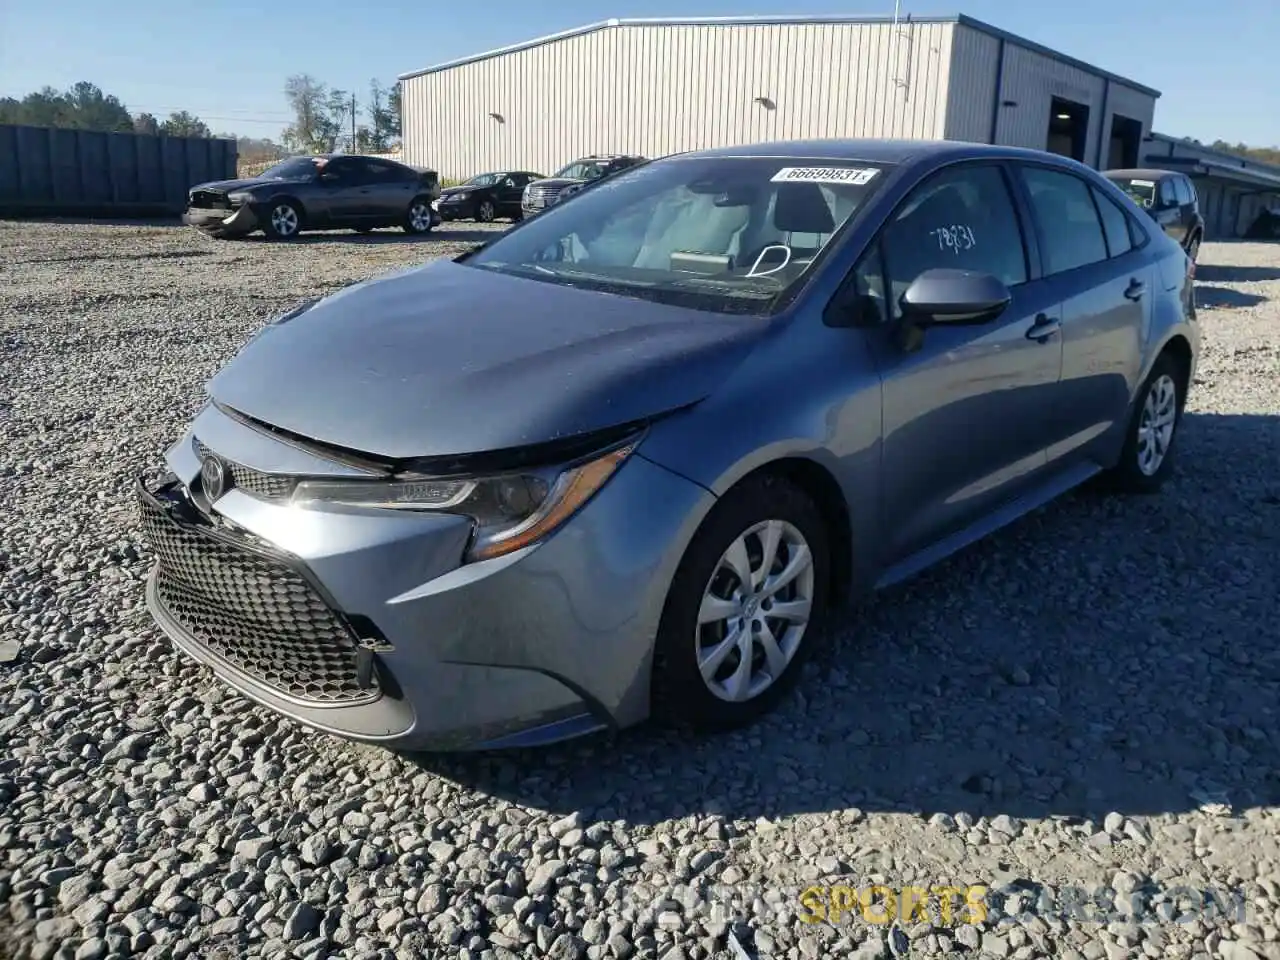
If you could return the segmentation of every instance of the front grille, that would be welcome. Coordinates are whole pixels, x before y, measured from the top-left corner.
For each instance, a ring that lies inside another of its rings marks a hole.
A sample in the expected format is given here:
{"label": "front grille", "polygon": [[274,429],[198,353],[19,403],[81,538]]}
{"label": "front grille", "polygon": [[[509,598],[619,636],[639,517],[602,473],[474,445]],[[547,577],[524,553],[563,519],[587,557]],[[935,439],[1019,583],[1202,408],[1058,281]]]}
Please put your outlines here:
{"label": "front grille", "polygon": [[369,701],[378,696],[376,671],[368,671],[362,687],[358,664],[359,640],[340,614],[330,608],[302,574],[290,566],[289,558],[247,543],[239,543],[232,534],[214,529],[181,501],[170,500],[168,507],[145,491],[138,492],[143,531],[157,558],[156,599],[189,637],[239,671],[293,698],[320,703],[341,704]]}
{"label": "front grille", "polygon": [[230,204],[227,195],[210,191],[195,190],[190,193],[189,200],[189,206],[193,208],[214,209],[230,209]]}
{"label": "front grille", "polygon": [[[225,461],[231,481],[231,486],[260,499],[272,501],[288,499],[292,492],[296,481],[291,477],[264,473],[229,461]],[[194,442],[197,455],[202,458],[214,453],[198,440]]]}
{"label": "front grille", "polygon": [[531,201],[547,204],[554,200],[562,188],[555,186],[542,186],[535,183],[529,188],[528,197]]}

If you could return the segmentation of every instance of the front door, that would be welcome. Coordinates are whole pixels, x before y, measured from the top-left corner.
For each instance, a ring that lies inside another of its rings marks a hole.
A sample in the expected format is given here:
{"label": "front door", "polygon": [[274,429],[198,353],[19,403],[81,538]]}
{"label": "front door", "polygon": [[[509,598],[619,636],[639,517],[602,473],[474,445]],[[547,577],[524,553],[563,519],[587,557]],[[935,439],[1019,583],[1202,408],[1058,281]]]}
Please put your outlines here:
{"label": "front door", "polygon": [[[1053,438],[1047,430],[1056,398],[1062,363],[1059,306],[1051,290],[1031,275],[1023,230],[1004,168],[991,162],[953,165],[927,179],[904,201],[858,269],[870,288],[880,274],[884,321],[867,331],[882,381],[882,564],[892,565],[940,543],[1029,489],[1042,475]],[[898,300],[912,281],[927,269],[948,267],[980,271],[999,277],[1009,287],[1013,300],[1001,317],[984,324],[935,326],[925,331],[917,349],[904,348]]]}
{"label": "front door", "polygon": [[317,225],[336,226],[359,225],[364,222],[362,213],[367,204],[356,158],[340,157],[328,161],[320,173],[320,189],[314,204],[308,204],[308,215]]}

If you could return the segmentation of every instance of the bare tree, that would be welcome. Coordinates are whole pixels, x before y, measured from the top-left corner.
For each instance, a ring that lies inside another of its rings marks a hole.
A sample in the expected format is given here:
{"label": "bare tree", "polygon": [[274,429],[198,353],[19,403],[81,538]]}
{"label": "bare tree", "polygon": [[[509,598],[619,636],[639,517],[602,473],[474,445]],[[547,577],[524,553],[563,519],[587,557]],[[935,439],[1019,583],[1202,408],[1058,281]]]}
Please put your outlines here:
{"label": "bare tree", "polygon": [[286,146],[292,150],[310,152],[328,152],[332,150],[338,131],[338,126],[333,120],[329,110],[330,95],[325,85],[310,75],[303,74],[289,77],[285,84],[285,97],[294,116],[294,122],[285,129],[283,137]]}

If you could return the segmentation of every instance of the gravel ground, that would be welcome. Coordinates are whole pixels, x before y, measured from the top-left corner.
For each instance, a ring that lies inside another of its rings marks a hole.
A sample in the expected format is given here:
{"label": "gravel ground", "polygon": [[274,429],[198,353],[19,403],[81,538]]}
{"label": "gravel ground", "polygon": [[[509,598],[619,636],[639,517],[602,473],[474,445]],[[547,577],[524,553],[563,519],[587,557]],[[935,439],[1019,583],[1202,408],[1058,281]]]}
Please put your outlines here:
{"label": "gravel ground", "polygon": [[[1280,960],[1280,353],[1280,245],[1206,244],[1200,273],[1205,352],[1182,435],[1180,471],[1161,496],[1121,502],[1085,492],[1043,511],[851,616],[799,692],[763,724],[735,734],[692,742],[650,729],[519,755],[410,759],[308,733],[239,699],[174,652],[143,611],[142,585],[150,561],[135,529],[130,488],[136,471],[153,467],[198,405],[201,385],[261,323],[303,297],[458,248],[480,235],[474,227],[443,229],[430,238],[321,236],[292,245],[212,242],[176,227],[0,223],[0,952],[18,957],[661,957],[978,956],[1025,958],[1213,957]],[[834,923],[803,923],[800,889],[872,885],[987,885],[983,922],[946,922],[938,902],[894,928],[847,916]],[[1177,888],[1217,891],[1205,911],[1180,900]],[[1081,889],[1093,898],[1087,910],[1066,902]]]}

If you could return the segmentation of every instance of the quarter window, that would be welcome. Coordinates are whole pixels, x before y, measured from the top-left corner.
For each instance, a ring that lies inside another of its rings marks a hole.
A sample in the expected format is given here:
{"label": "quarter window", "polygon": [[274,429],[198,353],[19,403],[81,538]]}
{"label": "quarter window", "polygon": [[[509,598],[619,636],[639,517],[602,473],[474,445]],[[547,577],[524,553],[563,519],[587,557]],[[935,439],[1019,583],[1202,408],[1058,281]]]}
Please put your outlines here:
{"label": "quarter window", "polygon": [[1040,167],[1022,167],[1021,171],[1040,227],[1047,274],[1052,275],[1106,260],[1108,253],[1103,227],[1086,182],[1076,176]]}
{"label": "quarter window", "polygon": [[959,268],[991,274],[1011,287],[1025,282],[1028,277],[1024,245],[1015,207],[1000,167],[987,164],[967,164],[948,168],[923,183],[905,201],[882,232],[881,249],[893,317],[897,318],[900,298],[913,281],[926,270],[938,268]]}
{"label": "quarter window", "polygon": [[1092,189],[1103,227],[1110,257],[1117,257],[1131,250],[1134,244],[1131,235],[1127,215],[1109,198],[1096,189]]}

